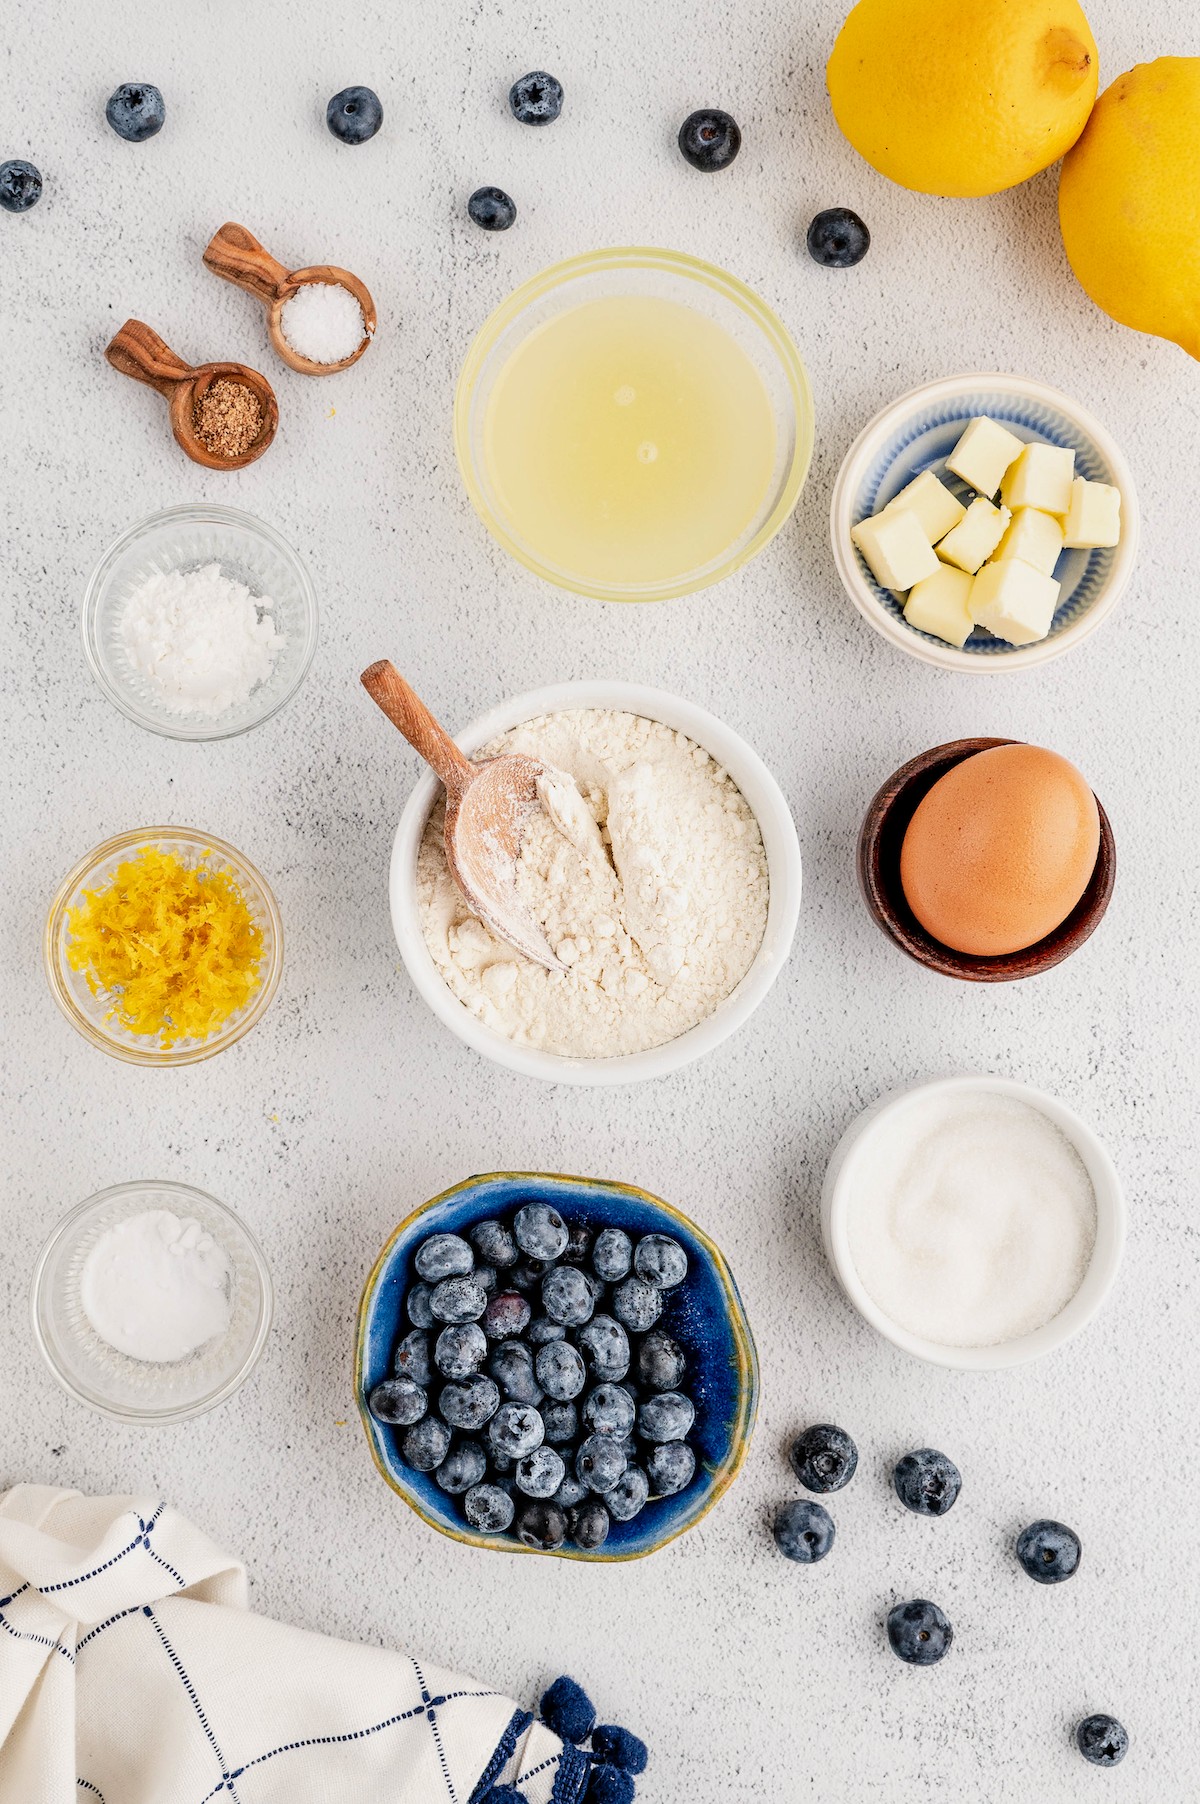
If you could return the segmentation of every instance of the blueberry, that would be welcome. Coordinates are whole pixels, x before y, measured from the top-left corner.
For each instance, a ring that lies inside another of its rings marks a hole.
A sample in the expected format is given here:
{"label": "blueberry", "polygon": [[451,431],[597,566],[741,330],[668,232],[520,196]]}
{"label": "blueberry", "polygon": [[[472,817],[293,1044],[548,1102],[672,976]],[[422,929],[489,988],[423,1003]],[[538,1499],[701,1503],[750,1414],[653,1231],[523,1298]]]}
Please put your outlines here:
{"label": "blueberry", "polygon": [[515,1531],[523,1545],[544,1552],[551,1552],[561,1548],[566,1539],[567,1528],[565,1512],[557,1505],[549,1501],[530,1500],[524,1504],[516,1518]]}
{"label": "blueberry", "polygon": [[409,1319],[416,1328],[426,1330],[432,1327],[434,1319],[431,1306],[432,1292],[431,1286],[425,1283],[416,1283],[409,1289],[406,1299],[406,1308]]}
{"label": "blueberry", "polygon": [[509,1229],[498,1220],[487,1220],[476,1223],[468,1232],[468,1237],[481,1257],[488,1263],[497,1267],[506,1267],[515,1263],[518,1255],[516,1243]]}
{"label": "blueberry", "polygon": [[437,1403],[438,1412],[444,1421],[454,1427],[467,1430],[479,1430],[494,1416],[500,1404],[500,1391],[491,1377],[476,1375],[461,1383],[449,1383],[442,1388]]}
{"label": "blueberry", "polygon": [[486,185],[473,192],[468,201],[468,215],[472,222],[483,229],[492,232],[507,230],[514,224],[517,214],[515,203],[505,191],[493,185]]}
{"label": "blueberry", "polygon": [[473,1276],[454,1276],[445,1279],[434,1286],[430,1300],[433,1318],[445,1323],[476,1320],[485,1313],[488,1300],[482,1288]]}
{"label": "blueberry", "polygon": [[592,1767],[584,1804],[633,1804],[635,1793],[634,1781],[629,1774],[608,1763],[597,1763]]}
{"label": "blueberry", "polygon": [[568,1326],[579,1326],[588,1321],[594,1312],[595,1296],[591,1281],[587,1275],[574,1266],[559,1266],[548,1272],[542,1280],[541,1299],[544,1310],[549,1317]]}
{"label": "blueberry", "polygon": [[1081,1556],[1081,1543],[1077,1534],[1065,1525],[1049,1519],[1040,1519],[1027,1526],[1016,1542],[1016,1555],[1025,1572],[1036,1581],[1043,1584],[1055,1584],[1070,1578],[1078,1568]]}
{"label": "blueberry", "polygon": [[125,83],[118,87],[109,98],[106,107],[106,120],[117,135],[128,142],[141,142],[155,135],[165,123],[165,106],[161,91],[155,85],[139,83]]}
{"label": "blueberry", "polygon": [[515,1503],[504,1490],[492,1483],[480,1483],[468,1490],[464,1499],[464,1509],[468,1522],[480,1531],[488,1533],[501,1533],[509,1527],[515,1514]]}
{"label": "blueberry", "polygon": [[565,1466],[562,1456],[552,1448],[543,1444],[521,1458],[516,1465],[515,1480],[517,1488],[527,1496],[541,1499],[554,1497],[565,1476]]}
{"label": "blueberry", "polygon": [[40,172],[34,165],[23,159],[11,159],[0,164],[0,208],[13,213],[21,213],[33,207],[41,197],[43,183]]}
{"label": "blueberry", "polygon": [[542,70],[525,74],[515,82],[509,92],[509,104],[514,117],[523,125],[543,126],[558,118],[563,104],[563,89],[557,79]]}
{"label": "blueberry", "polygon": [[607,1538],[610,1527],[609,1513],[601,1500],[593,1497],[568,1510],[568,1524],[571,1537],[577,1546],[585,1550],[593,1550],[601,1546]]}
{"label": "blueberry", "polygon": [[869,250],[870,234],[864,222],[856,213],[846,208],[831,208],[818,213],[808,226],[807,245],[810,255],[818,264],[828,268],[849,268],[860,262]]}
{"label": "blueberry", "polygon": [[374,1387],[369,1396],[368,1405],[371,1415],[384,1424],[408,1426],[420,1420],[427,1413],[428,1401],[424,1389],[409,1377],[396,1377],[382,1382]]}
{"label": "blueberry", "polygon": [[549,1401],[541,1408],[544,1424],[546,1440],[556,1445],[561,1445],[574,1440],[578,1433],[578,1412],[575,1403]]}
{"label": "blueberry", "polygon": [[592,1230],[584,1222],[574,1222],[569,1224],[568,1241],[562,1257],[569,1263],[580,1264],[586,1259],[591,1247]]}
{"label": "blueberry", "polygon": [[687,1442],[675,1441],[655,1445],[647,1461],[647,1470],[653,1494],[662,1497],[673,1495],[685,1489],[694,1476],[696,1465],[695,1454]]}
{"label": "blueberry", "polygon": [[510,1290],[526,1294],[538,1288],[544,1275],[550,1268],[552,1262],[547,1260],[524,1258],[509,1272],[507,1280]]}
{"label": "blueberry", "polygon": [[351,145],[364,143],[374,136],[382,125],[383,111],[379,97],[369,87],[353,86],[340,91],[331,98],[326,107],[326,121],[329,131],[342,142]]}
{"label": "blueberry", "polygon": [[564,1470],[564,1475],[557,1489],[553,1495],[553,1499],[560,1507],[569,1510],[582,1503],[588,1496],[587,1487],[573,1474]]}
{"label": "blueberry", "polygon": [[436,1342],[434,1358],[439,1371],[445,1378],[462,1379],[472,1376],[481,1364],[487,1352],[487,1338],[477,1322],[451,1324],[442,1329]]}
{"label": "blueberry", "polygon": [[648,1334],[639,1346],[637,1360],[638,1373],[643,1382],[653,1390],[675,1390],[681,1382],[686,1368],[685,1354],[676,1341],[665,1332],[656,1330]]}
{"label": "blueberry", "polygon": [[586,1370],[582,1356],[576,1347],[565,1341],[550,1343],[539,1348],[535,1362],[536,1379],[547,1395],[558,1402],[569,1402],[581,1393],[586,1380]]}
{"label": "blueberry", "polygon": [[1083,1757],[1093,1764],[1104,1767],[1116,1766],[1124,1757],[1129,1745],[1128,1733],[1120,1722],[1110,1715],[1099,1713],[1088,1717],[1079,1723],[1075,1733],[1076,1744]]}
{"label": "blueberry", "polygon": [[548,1204],[533,1202],[522,1207],[515,1216],[513,1230],[518,1247],[532,1259],[552,1261],[561,1257],[568,1243],[569,1231],[561,1215]]}
{"label": "blueberry", "polygon": [[498,1409],[489,1424],[488,1435],[490,1444],[495,1451],[519,1460],[543,1444],[544,1426],[541,1415],[535,1407],[514,1402],[504,1402]]}
{"label": "blueberry", "polygon": [[604,1493],[604,1503],[612,1519],[621,1522],[630,1521],[639,1513],[648,1500],[650,1486],[646,1473],[638,1467],[630,1465],[614,1485]]}
{"label": "blueberry", "polygon": [[474,1274],[476,1280],[484,1291],[489,1301],[498,1291],[499,1287],[497,1269],[489,1265],[476,1266]]}
{"label": "blueberry", "polygon": [[575,1468],[577,1477],[591,1490],[602,1494],[610,1490],[624,1474],[627,1466],[627,1457],[621,1446],[613,1437],[602,1434],[592,1434],[582,1442],[576,1455]]}
{"label": "blueberry", "polygon": [[929,1600],[918,1599],[895,1605],[887,1617],[887,1634],[893,1652],[906,1663],[921,1665],[935,1664],[948,1652],[953,1640],[953,1629],[942,1610]]}
{"label": "blueberry", "polygon": [[629,1341],[624,1327],[607,1315],[598,1314],[578,1331],[577,1340],[583,1350],[590,1370],[598,1379],[618,1381],[628,1373],[630,1361]]}
{"label": "blueberry", "polygon": [[809,1490],[823,1494],[839,1490],[849,1483],[857,1467],[858,1453],[855,1443],[842,1429],[830,1424],[817,1424],[804,1431],[793,1441],[790,1452],[790,1461],[797,1478]]}
{"label": "blueberry", "polygon": [[546,1726],[563,1741],[578,1745],[588,1739],[596,1719],[595,1707],[580,1685],[568,1676],[564,1675],[547,1688],[540,1701],[540,1710]]}
{"label": "blueberry", "polygon": [[528,1300],[515,1291],[504,1291],[489,1299],[483,1318],[483,1329],[488,1338],[499,1341],[518,1335],[529,1325],[531,1312]]}
{"label": "blueberry", "polygon": [[632,1244],[629,1236],[621,1229],[609,1228],[601,1231],[597,1237],[592,1252],[592,1262],[594,1270],[601,1279],[608,1282],[618,1282],[630,1272],[632,1261]]}
{"label": "blueberry", "polygon": [[419,1277],[433,1284],[450,1277],[467,1275],[473,1271],[475,1263],[474,1254],[468,1242],[454,1234],[444,1233],[433,1236],[422,1244],[415,1255],[414,1264]]}
{"label": "blueberry", "polygon": [[625,1279],[615,1290],[612,1301],[613,1313],[629,1332],[646,1333],[656,1324],[662,1309],[662,1297],[660,1291],[639,1278],[631,1276]]}
{"label": "blueberry", "polygon": [[814,1563],[824,1558],[832,1548],[836,1533],[834,1523],[823,1506],[808,1499],[796,1499],[781,1506],[774,1519],[773,1534],[778,1549],[787,1559],[801,1563]]}
{"label": "blueberry", "polygon": [[566,1327],[561,1323],[552,1321],[549,1317],[543,1316],[534,1319],[530,1324],[527,1336],[528,1341],[536,1347],[564,1340],[566,1336]]}
{"label": "blueberry", "polygon": [[639,1775],[645,1771],[648,1761],[648,1749],[641,1739],[624,1728],[614,1725],[597,1725],[592,1732],[591,1749],[596,1758],[633,1775]]}
{"label": "blueberry", "polygon": [[423,1472],[432,1472],[442,1463],[450,1449],[451,1433],[445,1422],[434,1416],[427,1416],[407,1430],[401,1445],[402,1458],[410,1467]]}
{"label": "blueberry", "polygon": [[533,1358],[528,1347],[520,1341],[505,1341],[496,1346],[489,1360],[488,1369],[506,1398],[515,1402],[533,1405],[541,1401],[543,1391],[537,1380]]}
{"label": "blueberry", "polygon": [[479,1484],[485,1477],[487,1469],[487,1459],[483,1449],[475,1440],[465,1440],[451,1450],[433,1473],[439,1487],[450,1494],[459,1495]]}
{"label": "blueberry", "polygon": [[704,172],[713,172],[727,167],[736,158],[741,146],[741,133],[736,123],[728,113],[717,109],[705,109],[693,113],[685,120],[678,134],[679,148],[686,161],[693,167]]}
{"label": "blueberry", "polygon": [[633,1258],[635,1272],[644,1282],[659,1290],[673,1288],[685,1279],[688,1268],[687,1256],[683,1247],[672,1237],[661,1234],[650,1234],[639,1240]]}
{"label": "blueberry", "polygon": [[920,1514],[937,1517],[946,1514],[958,1497],[961,1486],[961,1476],[956,1466],[943,1453],[924,1447],[904,1456],[896,1465],[893,1476],[895,1491],[906,1508]]}
{"label": "blueberry", "polygon": [[617,1384],[605,1383],[593,1389],[586,1400],[583,1411],[584,1421],[592,1432],[612,1435],[621,1440],[632,1432],[636,1414],[635,1406],[627,1391]]}
{"label": "blueberry", "polygon": [[421,1386],[428,1386],[432,1379],[432,1364],[430,1356],[428,1335],[424,1331],[414,1329],[404,1336],[398,1345],[394,1359],[394,1369],[396,1377],[408,1377]]}
{"label": "blueberry", "polygon": [[638,1434],[644,1439],[655,1442],[683,1441],[691,1429],[695,1419],[695,1407],[690,1398],[677,1390],[656,1394],[646,1399],[640,1406],[637,1413]]}

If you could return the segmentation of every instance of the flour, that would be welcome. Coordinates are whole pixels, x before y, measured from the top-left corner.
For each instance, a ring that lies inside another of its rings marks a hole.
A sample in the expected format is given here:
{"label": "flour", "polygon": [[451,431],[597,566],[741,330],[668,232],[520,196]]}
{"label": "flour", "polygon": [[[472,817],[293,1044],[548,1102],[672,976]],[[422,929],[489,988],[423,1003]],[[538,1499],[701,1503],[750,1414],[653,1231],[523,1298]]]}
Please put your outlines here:
{"label": "flour", "polygon": [[478,754],[526,753],[551,767],[538,787],[542,806],[528,822],[517,867],[517,895],[541,926],[567,972],[546,971],[497,939],[467,907],[449,873],[443,846],[444,806],[438,803],[427,826],[417,860],[418,903],[426,944],[449,988],[482,1022],[513,1041],[570,1057],[606,1057],[646,1050],[674,1039],[713,1013],[748,971],[764,935],[768,895],[767,865],[758,823],[727,772],[689,738],[660,723],[616,710],[578,710],[535,719],[507,733]]}

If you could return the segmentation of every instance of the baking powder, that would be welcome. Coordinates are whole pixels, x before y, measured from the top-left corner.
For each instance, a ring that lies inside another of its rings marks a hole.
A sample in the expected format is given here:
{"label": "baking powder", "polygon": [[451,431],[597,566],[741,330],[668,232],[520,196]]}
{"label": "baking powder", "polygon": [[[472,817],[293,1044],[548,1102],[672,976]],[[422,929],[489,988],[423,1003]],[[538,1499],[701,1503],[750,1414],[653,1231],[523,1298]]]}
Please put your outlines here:
{"label": "baking powder", "polygon": [[254,595],[245,584],[225,576],[217,563],[194,569],[151,574],[127,598],[116,630],[132,668],[146,681],[160,703],[174,714],[213,718],[247,701],[255,688],[270,677],[284,640],[271,617],[275,603],[268,597]]}
{"label": "baking powder", "polygon": [[197,1221],[160,1209],[144,1211],[110,1227],[89,1251],[82,1270],[80,1285],[83,1310],[95,1333],[110,1346],[134,1359],[157,1364],[181,1360],[227,1330],[231,1319],[231,1269],[227,1254]]}

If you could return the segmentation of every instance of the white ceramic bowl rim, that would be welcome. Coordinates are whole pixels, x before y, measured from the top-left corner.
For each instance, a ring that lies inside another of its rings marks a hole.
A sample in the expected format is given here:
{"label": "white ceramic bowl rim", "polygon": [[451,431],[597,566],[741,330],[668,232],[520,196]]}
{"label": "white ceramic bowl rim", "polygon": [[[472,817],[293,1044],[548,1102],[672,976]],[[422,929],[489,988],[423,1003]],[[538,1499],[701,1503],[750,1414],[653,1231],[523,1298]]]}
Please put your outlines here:
{"label": "white ceramic bowl rim", "polygon": [[425,825],[441,787],[432,773],[422,777],[403,810],[393,844],[389,884],[393,928],[404,963],[419,994],[443,1023],[478,1053],[519,1073],[546,1081],[584,1085],[612,1085],[646,1080],[673,1072],[710,1051],[742,1025],[759,1005],[788,959],[799,913],[802,877],[800,845],[787,801],[765,764],[738,734],[702,708],[663,691],[632,683],[593,680],[549,685],[499,703],[456,735],[456,742],[469,754],[499,734],[539,716],[562,711],[601,708],[621,710],[663,722],[691,738],[727,769],[757,817],[767,854],[770,888],[767,923],[762,944],[741,983],[711,1016],[667,1044],[643,1052],[600,1059],[574,1059],[514,1043],[480,1022],[449,988],[433,961],[422,932],[414,879],[416,860]]}
{"label": "white ceramic bowl rim", "polygon": [[[1104,426],[1074,399],[1049,385],[1005,373],[971,372],[945,377],[906,392],[870,420],[847,452],[834,485],[830,510],[832,550],[841,581],[855,607],[881,635],[907,654],[942,668],[977,674],[997,674],[1037,666],[1058,657],[1090,635],[1115,607],[1128,584],[1137,555],[1140,532],[1140,515],[1133,475],[1126,458]],[[987,389],[1050,405],[1062,412],[1094,444],[1111,471],[1122,498],[1122,533],[1106,583],[1092,604],[1076,621],[1044,640],[991,657],[981,657],[947,644],[938,644],[912,630],[880,606],[863,577],[850,536],[850,510],[864,469],[901,419],[921,405],[953,400],[960,392]]]}
{"label": "white ceramic bowl rim", "polygon": [[[1113,1287],[1122,1256],[1126,1226],[1126,1208],[1120,1179],[1107,1148],[1088,1124],[1057,1096],[1020,1082],[985,1072],[910,1084],[885,1094],[851,1122],[829,1161],[822,1196],[822,1226],[827,1254],[843,1290],[865,1320],[893,1344],[929,1363],[964,1370],[997,1370],[1039,1358],[1063,1345],[1095,1317]],[[858,1277],[850,1251],[848,1220],[857,1167],[868,1140],[887,1127],[888,1119],[918,1096],[949,1096],[982,1090],[1023,1101],[1038,1109],[1071,1141],[1088,1171],[1096,1197],[1096,1238],[1089,1266],[1076,1293],[1056,1316],[1032,1333],[1004,1343],[979,1347],[956,1347],[926,1340],[899,1326],[878,1307]]]}

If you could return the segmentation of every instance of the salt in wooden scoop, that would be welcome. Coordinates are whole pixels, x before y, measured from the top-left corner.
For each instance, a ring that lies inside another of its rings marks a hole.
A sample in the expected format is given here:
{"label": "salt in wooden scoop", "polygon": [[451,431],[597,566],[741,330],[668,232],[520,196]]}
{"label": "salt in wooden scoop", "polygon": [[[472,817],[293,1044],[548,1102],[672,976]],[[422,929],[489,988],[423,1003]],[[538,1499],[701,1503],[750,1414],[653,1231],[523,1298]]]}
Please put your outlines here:
{"label": "salt in wooden scoop", "polygon": [[[278,262],[244,226],[229,221],[214,234],[201,259],[212,272],[257,297],[266,306],[269,338],[278,356],[292,369],[308,376],[324,376],[346,370],[362,356],[372,340],[377,321],[374,301],[359,277],[337,266],[319,265],[293,271]],[[296,351],[285,335],[282,322],[285,305],[303,287],[315,284],[342,287],[358,302],[364,321],[363,338],[348,356],[330,363],[318,363]]]}
{"label": "salt in wooden scoop", "polygon": [[361,681],[368,694],[438,776],[446,788],[445,849],[450,872],[469,907],[499,937],[532,960],[554,971],[565,970],[536,920],[520,900],[516,890],[516,863],[526,823],[532,812],[541,806],[538,784],[552,769],[537,758],[510,753],[475,764],[461,751],[389,661],[381,659],[362,673]]}

